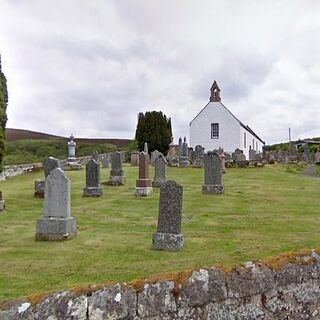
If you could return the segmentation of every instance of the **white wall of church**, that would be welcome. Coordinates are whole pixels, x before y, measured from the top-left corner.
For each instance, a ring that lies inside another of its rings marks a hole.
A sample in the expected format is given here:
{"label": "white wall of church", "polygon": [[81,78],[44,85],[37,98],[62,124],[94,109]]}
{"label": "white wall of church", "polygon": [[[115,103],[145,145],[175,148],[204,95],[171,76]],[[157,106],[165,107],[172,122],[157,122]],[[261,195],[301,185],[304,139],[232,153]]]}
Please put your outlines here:
{"label": "white wall of church", "polygon": [[[190,123],[190,146],[194,148],[196,145],[200,145],[204,147],[206,151],[217,149],[222,146],[225,152],[232,153],[237,148],[241,148],[240,139],[236,138],[241,136],[240,131],[242,128],[239,123],[229,111],[219,102],[210,102],[194,120]],[[211,138],[211,123],[219,123],[219,138]]]}
{"label": "white wall of church", "polygon": [[258,153],[261,153],[263,145],[262,142],[245,129],[241,126],[240,129],[240,147],[238,147],[242,150],[246,157],[246,159],[249,159],[249,152],[250,148],[254,150]]}

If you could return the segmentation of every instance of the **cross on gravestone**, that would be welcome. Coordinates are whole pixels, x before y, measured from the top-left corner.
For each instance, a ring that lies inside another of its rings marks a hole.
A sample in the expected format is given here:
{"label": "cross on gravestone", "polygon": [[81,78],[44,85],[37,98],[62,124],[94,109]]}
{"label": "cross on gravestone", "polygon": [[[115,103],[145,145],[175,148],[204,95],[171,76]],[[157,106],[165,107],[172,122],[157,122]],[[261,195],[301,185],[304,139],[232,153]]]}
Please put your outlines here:
{"label": "cross on gravestone", "polygon": [[76,220],[71,216],[70,201],[70,194],[71,184],[69,178],[65,176],[63,171],[59,168],[55,168],[46,178],[45,185],[44,210],[43,217],[37,220],[35,240],[41,240],[48,241],[63,240],[71,238],[75,236],[77,231],[76,228]]}
{"label": "cross on gravestone", "polygon": [[[51,171],[58,167],[59,168],[61,168],[61,165],[60,160],[50,156],[46,158],[43,163],[43,167],[45,178],[49,175]],[[35,186],[34,184],[35,189],[34,193],[34,197],[40,198],[44,198],[44,194],[45,182],[44,180],[35,180]]]}
{"label": "cross on gravestone", "polygon": [[155,170],[154,181],[152,182],[152,186],[155,187],[161,187],[166,180],[167,161],[166,160],[161,152],[155,160]]}
{"label": "cross on gravestone", "polygon": [[100,197],[102,194],[102,189],[100,183],[100,163],[96,162],[93,158],[87,162],[86,167],[86,186],[83,190],[83,196],[94,197]]}
{"label": "cross on gravestone", "polygon": [[186,141],[186,137],[184,137],[184,141],[181,148],[181,154],[179,158],[179,166],[182,167],[187,167],[191,164],[189,162],[188,151],[188,146]]}
{"label": "cross on gravestone", "polygon": [[149,155],[144,152],[140,152],[139,157],[139,179],[136,180],[136,182],[135,195],[140,196],[147,196],[151,194],[153,190],[151,185],[151,181],[149,178]]}
{"label": "cross on gravestone", "polygon": [[221,194],[224,192],[224,188],[222,184],[222,168],[221,159],[218,153],[213,152],[209,152],[205,155],[204,160],[204,184],[202,187],[202,191],[203,193],[212,194]]}
{"label": "cross on gravestone", "polygon": [[152,245],[153,249],[161,250],[176,251],[181,250],[184,244],[184,237],[181,233],[182,209],[182,203],[183,187],[174,181],[166,181],[162,186],[160,190],[159,211],[157,232],[153,234]]}
{"label": "cross on gravestone", "polygon": [[111,185],[116,186],[123,185],[125,181],[124,173],[122,169],[122,164],[121,153],[117,151],[118,152],[113,152],[111,155],[111,167],[109,179],[108,184]]}

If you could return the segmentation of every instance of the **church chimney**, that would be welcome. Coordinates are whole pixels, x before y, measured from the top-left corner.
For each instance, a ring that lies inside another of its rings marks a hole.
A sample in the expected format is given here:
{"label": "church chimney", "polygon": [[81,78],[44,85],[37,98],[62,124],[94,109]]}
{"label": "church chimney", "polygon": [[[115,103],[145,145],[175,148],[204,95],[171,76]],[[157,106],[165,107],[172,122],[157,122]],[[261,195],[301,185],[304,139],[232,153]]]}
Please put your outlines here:
{"label": "church chimney", "polygon": [[221,100],[220,93],[220,89],[218,85],[217,84],[216,80],[214,80],[213,84],[210,90],[211,91],[210,102],[220,102]]}

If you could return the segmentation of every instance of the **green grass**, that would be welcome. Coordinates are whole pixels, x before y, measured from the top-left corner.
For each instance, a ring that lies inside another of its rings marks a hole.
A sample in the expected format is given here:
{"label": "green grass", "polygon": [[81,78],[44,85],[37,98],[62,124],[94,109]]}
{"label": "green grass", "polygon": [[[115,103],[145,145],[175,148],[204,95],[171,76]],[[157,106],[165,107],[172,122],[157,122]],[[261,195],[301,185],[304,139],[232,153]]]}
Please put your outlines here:
{"label": "green grass", "polygon": [[[86,172],[66,172],[72,182],[72,213],[78,224],[78,234],[76,238],[63,242],[34,242],[36,220],[41,216],[43,200],[33,198],[34,179],[42,178],[41,172],[14,178],[1,183],[7,207],[6,212],[0,215],[0,300],[12,299],[41,292],[53,291],[91,284],[101,284],[107,282],[126,282],[151,275],[209,266],[220,263],[227,267],[250,260],[258,260],[287,251],[319,247],[320,213],[320,179],[310,178],[302,175],[300,168],[281,165],[276,165],[263,168],[230,169],[224,177],[225,193],[219,196],[203,195],[201,189],[203,178],[203,170],[191,168],[168,168],[168,177],[183,185],[183,224],[182,229],[186,240],[184,249],[180,252],[163,252],[151,250],[151,237],[156,230],[159,195],[159,190],[155,189],[153,195],[147,198],[138,198],[134,196],[135,184],[138,168],[125,166],[127,185],[119,187],[103,186],[104,194],[102,198],[81,198]],[[101,169],[102,181],[106,181],[109,173],[108,169]],[[149,175],[153,177],[153,167]]]}

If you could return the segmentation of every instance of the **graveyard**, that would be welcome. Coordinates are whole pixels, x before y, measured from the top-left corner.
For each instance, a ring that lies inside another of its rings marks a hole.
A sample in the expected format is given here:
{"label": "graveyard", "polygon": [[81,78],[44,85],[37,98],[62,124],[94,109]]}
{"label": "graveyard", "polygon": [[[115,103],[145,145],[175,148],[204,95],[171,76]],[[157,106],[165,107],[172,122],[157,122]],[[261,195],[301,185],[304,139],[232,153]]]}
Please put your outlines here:
{"label": "graveyard", "polygon": [[[318,178],[302,175],[307,165],[285,164],[267,165],[263,168],[229,168],[223,177],[224,193],[217,195],[201,193],[204,177],[203,169],[190,167],[167,167],[167,179],[176,181],[183,187],[182,210],[182,232],[185,238],[184,248],[177,252],[152,250],[152,235],[156,232],[159,206],[159,188],[153,188],[153,193],[146,197],[135,196],[139,167],[123,164],[125,184],[117,186],[107,185],[110,170],[101,167],[102,197],[82,197],[86,179],[85,170],[65,171],[71,182],[71,215],[77,219],[77,237],[67,241],[49,242],[35,241],[36,221],[41,217],[43,210],[43,199],[35,198],[33,194],[34,180],[43,178],[42,171],[11,178],[1,183],[5,195],[6,211],[0,215],[1,222],[0,245],[0,301],[10,300],[26,297],[37,299],[43,294],[67,289],[88,290],[92,286],[122,282],[131,283],[137,280],[155,276],[161,279],[170,278],[180,272],[213,266],[220,266],[226,270],[247,261],[265,261],[280,254],[319,247],[319,214],[320,200],[318,196],[319,184]],[[152,181],[154,174],[154,167],[150,166],[149,176]]]}

